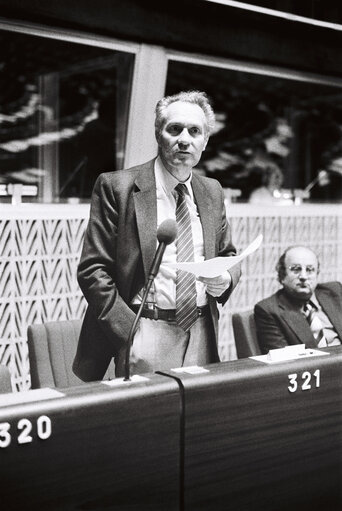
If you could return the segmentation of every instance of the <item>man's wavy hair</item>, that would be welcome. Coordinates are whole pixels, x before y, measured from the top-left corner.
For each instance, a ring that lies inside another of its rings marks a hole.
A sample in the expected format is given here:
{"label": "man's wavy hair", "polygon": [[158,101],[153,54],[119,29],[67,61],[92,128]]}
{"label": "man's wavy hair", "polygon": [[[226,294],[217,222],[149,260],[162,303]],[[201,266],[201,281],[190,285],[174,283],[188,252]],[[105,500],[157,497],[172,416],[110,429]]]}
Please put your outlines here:
{"label": "man's wavy hair", "polygon": [[320,267],[320,265],[318,257],[316,253],[311,248],[303,246],[304,245],[292,245],[294,246],[289,246],[280,257],[276,265],[276,269],[279,283],[280,282],[281,284],[286,275],[286,269],[285,262],[286,256],[288,252],[289,251],[294,248],[305,248],[309,250],[316,256],[317,260],[317,273],[319,273]]}
{"label": "man's wavy hair", "polygon": [[207,135],[209,136],[215,125],[215,116],[208,97],[206,93],[195,90],[189,91],[182,91],[176,94],[169,96],[167,96],[158,101],[155,111],[155,134],[157,142],[165,121],[165,110],[172,103],[180,101],[198,105],[204,112],[207,122]]}

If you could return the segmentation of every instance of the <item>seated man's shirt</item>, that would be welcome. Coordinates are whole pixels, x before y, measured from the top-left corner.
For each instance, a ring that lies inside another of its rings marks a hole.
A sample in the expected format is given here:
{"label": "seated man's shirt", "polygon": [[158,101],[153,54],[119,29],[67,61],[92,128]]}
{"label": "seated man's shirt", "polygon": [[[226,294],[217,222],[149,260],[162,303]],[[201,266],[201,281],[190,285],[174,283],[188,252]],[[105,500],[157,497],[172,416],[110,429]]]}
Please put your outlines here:
{"label": "seated man's shirt", "polygon": [[322,344],[319,343],[318,347],[324,347],[329,346],[340,345],[341,341],[338,336],[337,332],[335,331],[333,326],[327,315],[326,315],[317,299],[316,295],[314,294],[310,297],[310,301],[314,305],[316,309],[316,313],[322,325],[325,341],[323,340]]}

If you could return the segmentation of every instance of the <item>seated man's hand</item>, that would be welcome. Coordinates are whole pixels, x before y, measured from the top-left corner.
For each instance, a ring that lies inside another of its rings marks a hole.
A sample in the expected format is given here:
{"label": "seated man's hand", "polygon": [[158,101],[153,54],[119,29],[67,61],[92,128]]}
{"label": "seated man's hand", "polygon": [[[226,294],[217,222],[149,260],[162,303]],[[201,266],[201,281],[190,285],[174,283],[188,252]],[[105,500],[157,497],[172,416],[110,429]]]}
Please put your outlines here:
{"label": "seated man's hand", "polygon": [[206,277],[198,277],[198,280],[206,284],[207,288],[206,287],[207,293],[214,297],[218,297],[222,295],[229,287],[231,283],[232,279],[230,274],[227,270],[225,273],[217,277],[210,278]]}

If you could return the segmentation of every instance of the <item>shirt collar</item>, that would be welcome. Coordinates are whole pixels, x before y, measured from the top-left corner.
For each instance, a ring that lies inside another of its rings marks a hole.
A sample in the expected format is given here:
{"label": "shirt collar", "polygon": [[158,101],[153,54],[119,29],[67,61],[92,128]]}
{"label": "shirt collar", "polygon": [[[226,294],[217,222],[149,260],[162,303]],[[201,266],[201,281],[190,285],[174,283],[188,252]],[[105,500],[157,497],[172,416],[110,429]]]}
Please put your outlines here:
{"label": "shirt collar", "polygon": [[311,303],[309,304],[313,305],[316,310],[320,310],[321,308],[320,304],[319,303],[315,294],[313,293],[308,301],[306,302],[302,305],[301,310],[303,311],[306,304],[307,303]]}
{"label": "shirt collar", "polygon": [[318,310],[320,309],[320,305],[315,294],[316,293],[313,293],[309,301],[312,302],[312,303],[316,308]]}
{"label": "shirt collar", "polygon": [[[155,161],[155,171],[156,183],[163,188],[164,192],[168,194],[173,193],[175,188],[179,183],[179,182],[171,173],[167,171],[159,155]],[[192,180],[192,171],[187,180],[182,183],[186,185],[189,195],[193,201],[193,192],[191,184]]]}

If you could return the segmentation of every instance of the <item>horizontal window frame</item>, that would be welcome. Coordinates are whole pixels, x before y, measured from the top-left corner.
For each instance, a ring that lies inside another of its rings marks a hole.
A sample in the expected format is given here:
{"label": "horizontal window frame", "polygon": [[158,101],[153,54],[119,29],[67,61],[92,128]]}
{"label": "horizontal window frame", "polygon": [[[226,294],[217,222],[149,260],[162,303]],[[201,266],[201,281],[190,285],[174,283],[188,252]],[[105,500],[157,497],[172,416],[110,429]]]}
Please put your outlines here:
{"label": "horizontal window frame", "polygon": [[342,78],[331,75],[322,75],[305,71],[300,71],[293,69],[261,64],[250,62],[242,62],[236,59],[229,59],[222,57],[217,57],[209,55],[192,53],[187,53],[174,50],[166,50],[166,56],[169,61],[173,61],[218,68],[263,75],[276,78],[280,78],[322,85],[334,86],[342,88]]}

